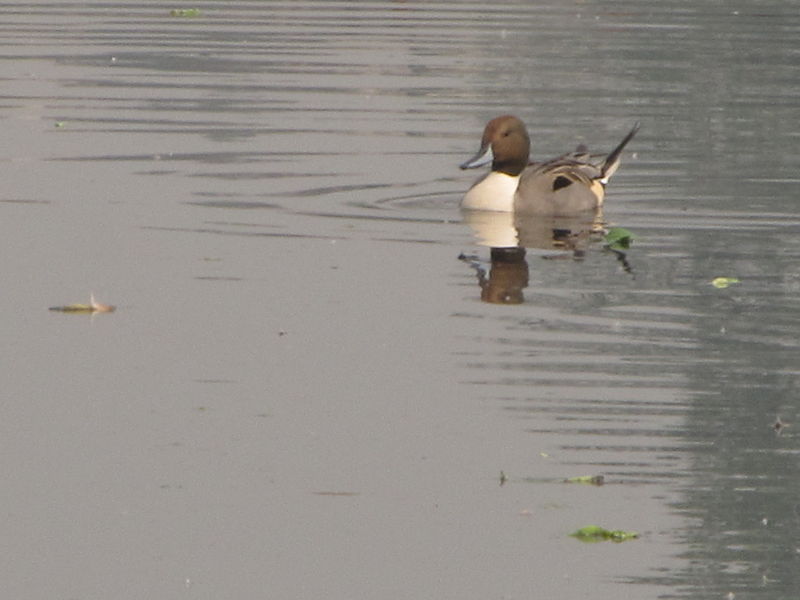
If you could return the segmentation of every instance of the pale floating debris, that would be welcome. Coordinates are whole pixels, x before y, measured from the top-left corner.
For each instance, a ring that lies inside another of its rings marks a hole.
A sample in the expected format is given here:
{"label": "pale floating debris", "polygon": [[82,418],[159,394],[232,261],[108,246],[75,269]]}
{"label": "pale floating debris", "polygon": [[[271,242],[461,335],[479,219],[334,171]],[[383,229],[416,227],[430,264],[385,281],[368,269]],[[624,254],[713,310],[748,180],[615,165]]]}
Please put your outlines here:
{"label": "pale floating debris", "polygon": [[90,295],[90,300],[89,304],[72,304],[64,306],[60,306],[50,307],[49,310],[61,312],[87,314],[102,313],[107,313],[114,312],[116,308],[115,306],[97,302],[92,293]]}

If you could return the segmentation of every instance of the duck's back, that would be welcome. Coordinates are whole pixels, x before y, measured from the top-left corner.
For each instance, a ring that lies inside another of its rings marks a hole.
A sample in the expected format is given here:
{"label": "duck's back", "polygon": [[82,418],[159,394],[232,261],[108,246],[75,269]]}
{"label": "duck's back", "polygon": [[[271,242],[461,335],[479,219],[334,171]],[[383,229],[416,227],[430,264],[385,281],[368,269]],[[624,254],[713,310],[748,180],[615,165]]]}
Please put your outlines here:
{"label": "duck's back", "polygon": [[534,163],[523,171],[515,196],[514,211],[525,214],[545,214],[555,216],[569,216],[595,209],[602,204],[604,196],[604,187],[601,182],[602,172],[599,166],[583,160],[574,152],[543,163]]}

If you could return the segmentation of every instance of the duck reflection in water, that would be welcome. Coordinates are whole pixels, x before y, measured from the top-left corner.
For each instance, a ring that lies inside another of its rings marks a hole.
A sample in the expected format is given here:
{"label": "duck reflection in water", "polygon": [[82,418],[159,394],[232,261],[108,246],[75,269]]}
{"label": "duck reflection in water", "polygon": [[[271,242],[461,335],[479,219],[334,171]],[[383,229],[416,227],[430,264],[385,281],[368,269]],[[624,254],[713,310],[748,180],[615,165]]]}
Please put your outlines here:
{"label": "duck reflection in water", "polygon": [[529,269],[527,261],[525,248],[518,247],[514,248],[491,248],[491,267],[488,272],[477,263],[473,263],[476,269],[481,290],[481,300],[488,303],[501,304],[521,304],[524,300],[523,290],[528,286]]}
{"label": "duck reflection in water", "polygon": [[[552,250],[557,253],[540,255],[542,259],[554,260],[561,259],[579,260],[583,259],[590,245],[602,239],[604,229],[603,212],[599,209],[588,214],[572,217],[547,217],[488,211],[463,211],[464,220],[471,228],[480,245],[491,247],[489,270],[474,257],[460,256],[476,270],[481,291],[481,300],[488,303],[503,304],[521,304],[524,300],[524,290],[529,284],[529,267],[526,249]],[[623,252],[607,248],[621,264],[624,270],[632,275],[632,270]]]}

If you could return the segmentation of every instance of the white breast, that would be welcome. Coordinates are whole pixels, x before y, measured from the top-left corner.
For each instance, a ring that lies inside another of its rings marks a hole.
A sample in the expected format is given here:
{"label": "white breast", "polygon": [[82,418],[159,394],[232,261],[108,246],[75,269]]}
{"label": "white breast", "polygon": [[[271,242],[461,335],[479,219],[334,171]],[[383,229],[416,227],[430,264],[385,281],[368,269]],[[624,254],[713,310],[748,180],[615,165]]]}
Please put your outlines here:
{"label": "white breast", "polygon": [[462,208],[474,210],[484,210],[504,212],[513,212],[514,206],[514,197],[519,181],[519,176],[513,176],[503,173],[493,171],[478,181],[468,190],[461,203]]}

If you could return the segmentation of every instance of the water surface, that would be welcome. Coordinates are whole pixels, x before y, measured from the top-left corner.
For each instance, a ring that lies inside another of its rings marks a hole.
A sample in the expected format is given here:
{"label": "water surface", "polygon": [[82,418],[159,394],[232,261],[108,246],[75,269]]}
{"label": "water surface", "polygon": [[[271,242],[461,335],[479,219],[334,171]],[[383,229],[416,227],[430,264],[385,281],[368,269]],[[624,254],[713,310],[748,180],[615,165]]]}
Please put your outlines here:
{"label": "water surface", "polygon": [[[0,210],[7,287],[3,298],[4,589],[13,597],[107,598],[332,597],[363,598],[722,598],[794,598],[798,587],[798,307],[797,122],[799,16],[785,3],[595,3],[457,2],[204,2],[197,18],[172,17],[163,2],[5,2],[0,9],[0,123],[2,127]],[[637,119],[643,123],[611,185],[603,220],[638,235],[624,257],[606,250],[598,236],[582,237],[578,248],[533,242],[549,232],[505,222],[499,231],[526,239],[527,251],[501,261],[457,203],[474,176],[456,167],[476,150],[484,122],[508,111],[526,120],[537,158],[549,157],[583,143],[599,151],[611,149]],[[583,545],[567,535],[587,523],[641,532],[636,542]],[[47,312],[48,306],[86,301],[91,291],[118,311],[92,317]],[[567,476],[604,474],[603,487],[563,484]],[[709,284],[720,275],[741,280],[724,290]]]}

